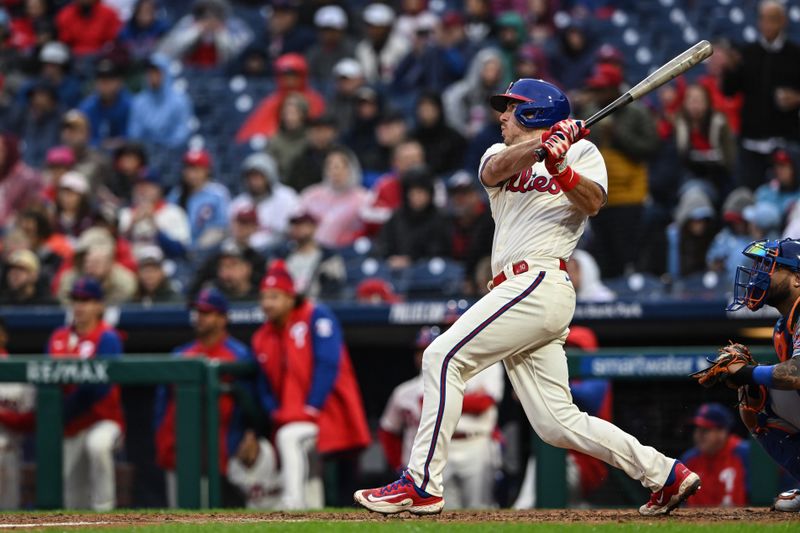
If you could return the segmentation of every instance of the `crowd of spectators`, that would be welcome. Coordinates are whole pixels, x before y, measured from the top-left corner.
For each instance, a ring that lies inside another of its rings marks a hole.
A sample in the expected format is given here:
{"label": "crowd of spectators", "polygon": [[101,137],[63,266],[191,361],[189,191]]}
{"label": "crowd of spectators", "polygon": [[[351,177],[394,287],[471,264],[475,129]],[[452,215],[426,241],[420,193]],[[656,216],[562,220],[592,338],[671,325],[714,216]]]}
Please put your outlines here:
{"label": "crowd of spectators", "polygon": [[[537,77],[556,83],[569,94],[575,117],[586,117],[621,94],[641,69],[641,58],[626,55],[597,27],[645,8],[630,2],[547,0],[404,0],[373,2],[203,0],[166,2],[157,0],[3,0],[0,4],[0,236],[0,304],[21,305],[63,302],[74,279],[88,274],[100,280],[110,303],[182,301],[213,285],[233,301],[254,299],[267,262],[281,257],[303,293],[329,298],[352,296],[370,269],[360,268],[365,257],[375,258],[386,285],[370,294],[394,295],[388,283],[402,272],[437,257],[458,266],[459,293],[475,295],[484,290],[493,227],[477,175],[477,162],[486,148],[501,141],[497,116],[486,100],[518,77]],[[600,282],[641,271],[671,282],[714,271],[730,281],[745,243],[762,237],[799,236],[800,49],[787,31],[800,15],[773,0],[752,6],[758,28],[737,42],[716,39],[714,56],[702,66],[594,126],[590,138],[602,151],[609,173],[608,205],[590,223],[579,252],[597,295],[614,297]],[[194,97],[223,79],[225,86],[261,85],[271,88],[260,101],[208,102]],[[208,124],[224,129],[212,143]]]}

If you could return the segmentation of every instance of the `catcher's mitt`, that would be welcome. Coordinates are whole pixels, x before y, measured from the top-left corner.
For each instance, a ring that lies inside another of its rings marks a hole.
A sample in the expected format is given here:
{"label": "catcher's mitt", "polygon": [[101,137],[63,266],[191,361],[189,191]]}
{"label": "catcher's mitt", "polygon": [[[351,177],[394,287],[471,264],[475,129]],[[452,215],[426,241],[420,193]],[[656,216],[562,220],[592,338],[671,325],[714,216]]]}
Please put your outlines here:
{"label": "catcher's mitt", "polygon": [[724,383],[727,377],[732,373],[730,369],[731,365],[739,363],[749,366],[754,366],[758,364],[752,356],[748,348],[742,344],[730,342],[732,343],[719,349],[718,354],[714,359],[708,358],[712,364],[709,368],[691,374],[690,377],[697,380],[700,385],[709,388],[714,386],[720,383]]}

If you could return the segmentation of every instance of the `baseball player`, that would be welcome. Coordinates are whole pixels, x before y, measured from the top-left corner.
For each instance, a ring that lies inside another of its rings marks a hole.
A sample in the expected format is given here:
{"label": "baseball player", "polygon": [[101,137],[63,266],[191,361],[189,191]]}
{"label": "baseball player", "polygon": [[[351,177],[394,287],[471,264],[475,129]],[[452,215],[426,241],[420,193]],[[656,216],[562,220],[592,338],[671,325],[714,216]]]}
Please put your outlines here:
{"label": "baseball player", "polygon": [[[722,349],[715,363],[710,369],[695,375],[702,384],[710,376],[727,384],[739,388],[740,402],[740,416],[752,435],[770,456],[793,477],[800,482],[800,382],[800,330],[798,326],[800,297],[800,239],[755,241],[745,248],[743,254],[753,261],[751,265],[738,267],[735,278],[733,302],[727,307],[730,312],[745,307],[755,312],[766,304],[776,308],[781,314],[774,328],[773,343],[780,363],[773,365],[756,365],[744,346],[734,344]],[[795,490],[780,494],[775,503],[775,509],[782,511],[800,511],[800,491]],[[746,357],[731,359],[731,352],[743,352]]]}
{"label": "baseball player", "polygon": [[[398,481],[384,487],[355,491],[354,500],[370,510],[386,514],[408,511],[417,514],[439,513],[443,506],[443,472],[448,457],[450,441],[460,416],[466,381],[502,359],[513,387],[535,431],[547,443],[580,451],[622,469],[653,491],[650,501],[639,509],[645,515],[667,514],[700,487],[700,478],[678,462],[643,444],[610,423],[578,411],[569,393],[567,363],[563,347],[575,306],[575,291],[565,271],[567,262],[582,234],[587,217],[596,214],[605,203],[607,178],[603,157],[592,143],[582,138],[589,134],[580,121],[568,120],[570,105],[563,91],[542,80],[522,79],[513,82],[504,94],[491,96],[490,105],[499,112],[503,142],[489,147],[480,162],[479,175],[489,197],[492,214],[496,224],[492,254],[493,287],[425,350],[422,367],[424,392],[422,415],[407,469]],[[538,162],[534,151],[541,148],[547,153],[544,162]]]}
{"label": "baseball player", "polygon": [[[197,313],[197,319],[194,327],[196,336],[194,341],[174,349],[174,356],[183,358],[200,357],[223,362],[252,362],[253,358],[248,347],[230,335],[227,330],[229,303],[223,294],[215,288],[201,290],[191,305]],[[156,413],[156,433],[155,437],[156,459],[158,465],[167,471],[166,480],[168,505],[173,508],[177,506],[176,447],[175,423],[177,413],[173,395],[173,387],[161,386],[156,391],[155,409]],[[222,473],[227,475],[228,460],[238,451],[244,432],[244,422],[242,412],[235,403],[233,393],[220,394],[218,401],[219,419],[219,448],[218,467]]]}
{"label": "baseball player", "polygon": [[[0,388],[0,510],[18,509],[20,502],[20,463],[22,458],[21,447],[24,434],[33,430],[35,423],[34,413],[35,401],[35,388],[21,383],[1,383]],[[4,321],[0,317],[0,359],[6,358],[8,354],[6,350],[8,335]]]}
{"label": "baseball player", "polygon": [[[64,386],[63,408],[65,421],[63,462],[64,502],[66,508],[91,508],[97,511],[107,511],[115,508],[115,479],[114,452],[120,445],[124,430],[124,423],[119,386],[106,384],[84,384]],[[55,359],[114,359],[122,356],[122,343],[118,333],[102,320],[104,309],[104,294],[101,284],[93,278],[83,277],[74,282],[69,294],[73,317],[72,324],[55,330],[49,341],[48,352]]]}
{"label": "baseball player", "polygon": [[[492,437],[497,421],[497,405],[502,399],[504,388],[503,366],[497,363],[477,375],[466,384],[462,412],[453,435],[448,463],[444,471],[445,499],[448,508],[487,508],[492,506],[492,491],[499,458],[499,449]],[[390,466],[397,471],[408,462],[422,412],[423,378],[421,374],[395,387],[381,417],[379,434],[381,443]],[[423,352],[440,333],[439,327],[422,327],[418,333],[415,346],[415,361],[417,368],[421,369]]]}

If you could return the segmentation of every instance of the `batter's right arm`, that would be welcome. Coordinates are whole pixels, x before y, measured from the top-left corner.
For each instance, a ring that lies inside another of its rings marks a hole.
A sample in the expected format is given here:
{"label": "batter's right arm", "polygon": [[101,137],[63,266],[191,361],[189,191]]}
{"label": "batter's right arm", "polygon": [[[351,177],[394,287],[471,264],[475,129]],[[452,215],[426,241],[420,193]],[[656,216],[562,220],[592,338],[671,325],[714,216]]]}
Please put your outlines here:
{"label": "batter's right arm", "polygon": [[510,177],[521,171],[526,170],[538,161],[535,152],[542,144],[540,137],[511,146],[492,156],[486,162],[481,172],[480,178],[483,184],[489,187],[494,187],[499,185]]}

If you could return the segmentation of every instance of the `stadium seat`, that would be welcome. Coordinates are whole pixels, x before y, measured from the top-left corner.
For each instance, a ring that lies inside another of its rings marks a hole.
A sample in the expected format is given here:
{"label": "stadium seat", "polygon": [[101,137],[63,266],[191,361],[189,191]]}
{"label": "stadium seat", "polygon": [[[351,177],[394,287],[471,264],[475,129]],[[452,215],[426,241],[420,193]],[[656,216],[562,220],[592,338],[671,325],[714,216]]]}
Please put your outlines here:
{"label": "stadium seat", "polygon": [[651,274],[641,273],[634,273],[605,281],[606,286],[614,292],[621,299],[637,299],[642,300],[657,299],[663,297],[667,291],[665,285],[658,277]]}
{"label": "stadium seat", "polygon": [[399,284],[401,291],[411,298],[452,296],[461,293],[461,287],[464,277],[464,269],[462,264],[454,261],[441,258],[432,258],[425,260],[420,260],[406,270]]}

